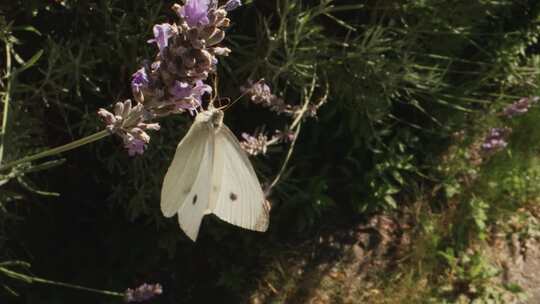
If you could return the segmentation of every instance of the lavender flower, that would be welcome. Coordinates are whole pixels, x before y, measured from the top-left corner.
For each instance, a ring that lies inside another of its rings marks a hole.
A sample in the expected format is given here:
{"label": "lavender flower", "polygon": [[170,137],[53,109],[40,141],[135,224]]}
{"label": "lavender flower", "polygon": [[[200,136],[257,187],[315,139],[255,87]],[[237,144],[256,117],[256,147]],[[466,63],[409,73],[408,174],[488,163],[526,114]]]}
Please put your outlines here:
{"label": "lavender flower", "polygon": [[[159,51],[151,64],[147,63],[133,74],[131,82],[133,98],[136,102],[135,106],[129,101],[116,104],[114,114],[102,108],[98,111],[98,115],[103,119],[109,132],[116,134],[122,138],[124,146],[131,156],[143,154],[150,138],[146,131],[159,129],[159,125],[151,123],[151,119],[188,111],[192,112],[202,105],[204,94],[212,92],[211,87],[204,83],[210,73],[215,72],[218,61],[217,56],[226,56],[232,51],[228,48],[218,45],[225,37],[225,30],[230,24],[225,6],[217,7],[217,0],[187,0],[184,5],[174,4],[172,8],[177,14],[180,22],[170,24],[168,23],[156,24],[153,28],[153,38],[148,42],[157,44]],[[231,2],[228,7],[233,7],[238,4]]]}
{"label": "lavender flower", "polygon": [[249,97],[253,103],[261,105],[268,108],[272,111],[279,113],[292,113],[292,107],[286,104],[283,99],[273,94],[268,84],[266,84],[264,80],[260,80],[254,83],[252,81],[248,81],[248,85],[241,87],[241,91]]}
{"label": "lavender flower", "polygon": [[187,0],[184,6],[181,7],[177,12],[180,17],[183,18],[190,27],[195,27],[203,25],[208,25],[209,23],[208,12],[210,8],[211,0]]}
{"label": "lavender flower", "polygon": [[269,103],[274,96],[271,91],[270,87],[266,84],[264,80],[261,80],[255,83],[251,82],[253,81],[248,81],[248,86],[240,88],[241,90],[247,94],[253,102],[257,104],[264,103]]}
{"label": "lavender flower", "polygon": [[322,102],[317,104],[308,104],[306,111],[306,116],[309,117],[317,117],[317,115],[319,108],[323,105],[325,101]]}
{"label": "lavender flower", "polygon": [[212,88],[208,85],[204,84],[201,80],[195,82],[195,85],[192,90],[192,96],[200,101],[202,96],[206,93],[211,94],[212,92]]}
{"label": "lavender flower", "polygon": [[114,114],[104,109],[99,109],[98,114],[106,124],[106,129],[111,133],[119,135],[123,140],[124,146],[128,151],[128,155],[133,156],[143,154],[145,146],[150,142],[150,136],[145,132],[148,130],[154,130],[156,131],[160,129],[159,123],[145,123],[145,110],[142,104],[138,103],[134,108],[130,100],[126,100],[125,102],[119,102],[115,105]]}
{"label": "lavender flower", "polygon": [[175,31],[174,32],[174,27],[167,23],[162,23],[164,24],[158,24],[154,25],[153,29],[153,33],[155,38],[153,39],[148,40],[148,43],[156,43],[161,53],[169,44],[169,40],[173,35]]}
{"label": "lavender flower", "polygon": [[532,104],[537,102],[540,98],[538,97],[524,97],[515,102],[508,106],[503,110],[503,115],[509,118],[527,113]]}
{"label": "lavender flower", "polygon": [[223,8],[227,11],[231,11],[236,9],[241,6],[242,6],[242,4],[241,0],[229,0],[224,6]]}
{"label": "lavender flower", "polygon": [[175,104],[177,109],[188,110],[193,113],[194,110],[202,105],[202,96],[206,93],[211,93],[212,91],[211,87],[205,84],[200,80],[195,83],[195,87],[185,82],[175,81],[174,86],[170,88],[169,93],[171,94],[171,98]]}
{"label": "lavender flower", "polygon": [[291,142],[296,139],[296,134],[292,130],[286,129],[284,131],[278,130],[275,131],[275,134],[274,138],[277,138],[279,141],[284,142]]}
{"label": "lavender flower", "polygon": [[169,92],[174,100],[183,99],[185,99],[191,96],[193,88],[189,83],[185,82],[175,81],[174,85],[169,89]]}
{"label": "lavender flower", "polygon": [[231,50],[229,48],[219,47],[215,47],[213,50],[215,55],[224,56],[228,56],[230,54]]}
{"label": "lavender flower", "polygon": [[147,143],[142,139],[136,138],[128,133],[126,137],[124,137],[124,146],[127,150],[129,156],[143,155]]}
{"label": "lavender flower", "polygon": [[240,144],[243,149],[249,154],[253,155],[264,154],[266,153],[268,144],[268,138],[265,134],[261,133],[252,136],[246,133],[242,133],[242,137],[245,139]]}
{"label": "lavender flower", "polygon": [[508,144],[504,138],[510,133],[510,128],[491,128],[488,134],[481,145],[482,151],[487,153],[500,151],[505,148]]}
{"label": "lavender flower", "polygon": [[143,302],[153,298],[163,293],[162,285],[158,284],[147,284],[145,283],[135,289],[128,288],[125,293],[125,299],[124,297],[125,302],[129,303],[138,302]]}
{"label": "lavender flower", "polygon": [[148,75],[145,68],[144,67],[140,69],[135,73],[132,76],[131,86],[134,93],[140,94],[143,88],[147,88],[150,82],[149,79]]}

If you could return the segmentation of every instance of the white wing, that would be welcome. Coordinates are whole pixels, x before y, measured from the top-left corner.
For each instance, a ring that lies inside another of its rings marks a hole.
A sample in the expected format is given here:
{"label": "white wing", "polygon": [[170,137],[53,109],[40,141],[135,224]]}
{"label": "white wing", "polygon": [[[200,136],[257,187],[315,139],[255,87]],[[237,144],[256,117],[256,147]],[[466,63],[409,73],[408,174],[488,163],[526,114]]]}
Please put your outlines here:
{"label": "white wing", "polygon": [[209,184],[211,179],[214,150],[214,132],[212,127],[208,123],[195,121],[186,135],[178,145],[173,161],[168,170],[165,176],[162,188],[161,197],[161,206],[162,212],[166,217],[170,217],[178,212],[178,219],[180,226],[188,236],[194,241],[196,240],[201,222],[204,215],[209,212],[210,191]]}
{"label": "white wing", "polygon": [[217,131],[215,138],[215,143],[214,166],[212,174],[212,190],[210,200],[210,210],[224,221],[243,228],[262,232],[267,230],[269,219],[269,210],[262,189],[255,172],[246,154],[240,145],[234,134],[223,124]]}

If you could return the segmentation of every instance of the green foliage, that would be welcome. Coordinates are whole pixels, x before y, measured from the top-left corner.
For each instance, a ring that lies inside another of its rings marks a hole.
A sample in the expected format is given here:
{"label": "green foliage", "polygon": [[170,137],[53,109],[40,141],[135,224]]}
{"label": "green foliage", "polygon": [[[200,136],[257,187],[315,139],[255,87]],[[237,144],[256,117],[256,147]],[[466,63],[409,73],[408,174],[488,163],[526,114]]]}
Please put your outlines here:
{"label": "green foliage", "polygon": [[448,284],[441,286],[437,292],[439,297],[430,300],[434,303],[439,303],[442,294],[445,299],[441,303],[475,303],[479,304],[486,303],[507,303],[509,295],[514,294],[519,295],[522,291],[518,286],[501,286],[494,281],[499,273],[499,269],[492,265],[485,255],[479,252],[463,252],[458,255],[450,248],[444,252],[440,252],[440,255],[445,261],[449,267],[447,271],[448,279]]}

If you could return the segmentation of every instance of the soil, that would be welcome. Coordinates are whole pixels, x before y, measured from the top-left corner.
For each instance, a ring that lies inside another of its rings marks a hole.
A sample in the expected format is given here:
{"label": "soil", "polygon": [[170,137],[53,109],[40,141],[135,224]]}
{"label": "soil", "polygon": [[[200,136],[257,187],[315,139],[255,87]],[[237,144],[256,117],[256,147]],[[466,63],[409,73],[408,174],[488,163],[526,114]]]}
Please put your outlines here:
{"label": "soil", "polygon": [[266,276],[262,278],[259,288],[250,294],[248,302],[253,304],[266,303],[368,303],[367,299],[380,292],[374,282],[381,272],[391,272],[399,262],[399,257],[404,254],[403,249],[409,248],[410,240],[408,234],[403,232],[410,228],[404,221],[399,222],[387,216],[376,216],[366,223],[360,223],[347,229],[339,229],[335,231],[320,233],[315,240],[306,241],[302,245],[291,248],[287,254],[275,259]]}
{"label": "soil", "polygon": [[[351,304],[356,303],[403,303],[403,296],[414,294],[416,289],[428,288],[430,282],[418,282],[400,291],[387,293],[383,289],[392,286],[392,280],[400,278],[400,265],[414,247],[411,221],[406,218],[398,219],[382,215],[373,217],[368,223],[360,223],[352,227],[319,234],[316,239],[307,240],[301,245],[291,246],[287,252],[271,261],[267,272],[260,280],[259,287],[250,293],[246,302],[253,304],[266,303],[308,303],[312,304],[335,303]],[[484,250],[492,263],[503,271],[494,281],[504,285],[517,284],[524,292],[519,296],[509,295],[505,303],[512,304],[540,304],[540,236],[534,235],[536,225],[540,223],[535,216],[527,214],[527,223],[518,225],[513,233],[492,232],[489,244]],[[466,298],[459,296],[458,303],[470,303]],[[388,298],[390,293],[398,298]],[[416,302],[409,298],[408,302]],[[381,278],[387,278],[382,283]]]}
{"label": "soil", "polygon": [[[531,304],[536,304],[540,303],[540,236],[538,230],[540,225],[538,209],[526,210],[524,209],[519,211],[517,216],[510,220],[508,226],[514,231],[511,233],[494,233],[493,241],[489,249],[491,253],[492,259],[502,270],[500,279],[503,284],[516,284],[522,288],[526,297],[525,299],[516,301],[516,303]],[[515,219],[520,217],[520,221]]]}

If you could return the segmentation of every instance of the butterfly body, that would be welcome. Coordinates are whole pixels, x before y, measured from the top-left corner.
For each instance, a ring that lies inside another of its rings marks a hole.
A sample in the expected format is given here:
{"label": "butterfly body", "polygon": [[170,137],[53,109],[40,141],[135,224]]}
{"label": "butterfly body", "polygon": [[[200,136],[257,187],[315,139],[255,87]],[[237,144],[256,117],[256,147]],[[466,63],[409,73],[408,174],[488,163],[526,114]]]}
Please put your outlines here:
{"label": "butterfly body", "polygon": [[239,143],[234,135],[223,122],[223,111],[216,109],[210,109],[197,114],[193,125],[177,147],[174,158],[165,176],[161,194],[161,211],[167,217],[171,217],[178,213],[178,220],[181,228],[191,240],[196,240],[203,217],[207,214],[214,214],[223,220],[232,224],[246,229],[258,231],[266,231],[269,219],[269,212],[263,192],[254,170],[246,154],[241,148]]}

